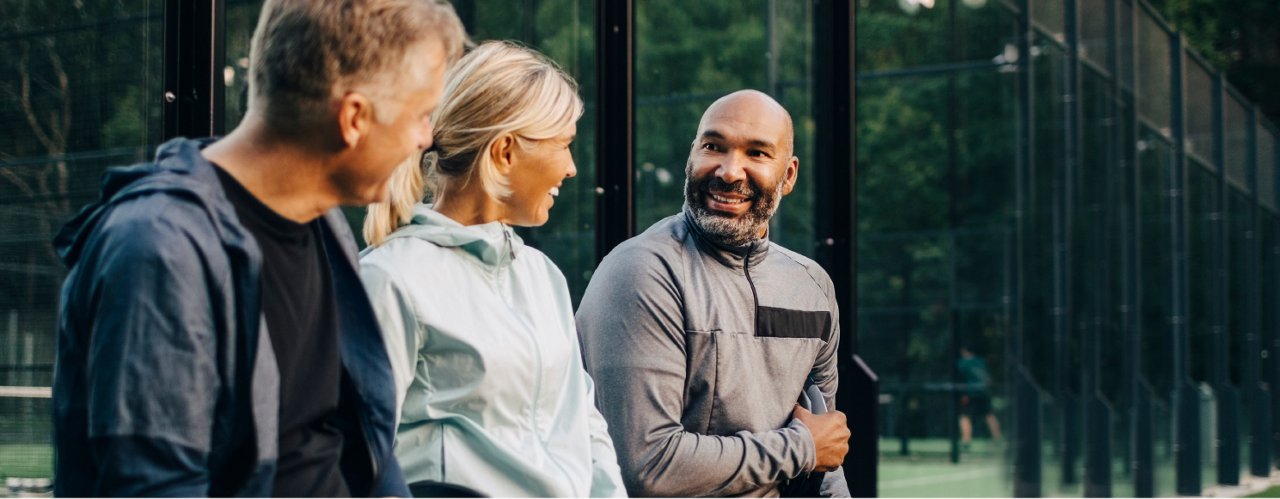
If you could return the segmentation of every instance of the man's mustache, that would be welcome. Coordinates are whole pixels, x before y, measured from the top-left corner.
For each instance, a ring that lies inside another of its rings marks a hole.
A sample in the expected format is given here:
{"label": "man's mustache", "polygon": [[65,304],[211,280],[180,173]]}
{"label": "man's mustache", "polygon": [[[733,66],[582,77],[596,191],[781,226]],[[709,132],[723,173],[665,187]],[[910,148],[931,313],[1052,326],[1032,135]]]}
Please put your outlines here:
{"label": "man's mustache", "polygon": [[748,181],[742,181],[731,183],[726,182],[717,177],[713,177],[705,181],[701,182],[700,191],[705,192],[732,193],[747,196],[750,200],[754,200],[759,197],[761,190],[751,185],[750,186]]}

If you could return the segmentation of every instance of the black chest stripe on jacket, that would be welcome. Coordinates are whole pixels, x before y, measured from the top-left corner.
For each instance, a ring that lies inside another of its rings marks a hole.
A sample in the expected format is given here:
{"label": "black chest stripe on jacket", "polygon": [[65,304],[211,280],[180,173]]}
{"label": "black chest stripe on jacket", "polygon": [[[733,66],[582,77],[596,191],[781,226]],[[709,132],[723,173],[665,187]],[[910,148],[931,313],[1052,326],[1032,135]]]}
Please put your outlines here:
{"label": "black chest stripe on jacket", "polygon": [[830,341],[832,321],[831,314],[826,311],[804,311],[767,307],[757,307],[758,324],[756,337],[803,338],[819,338],[825,341]]}

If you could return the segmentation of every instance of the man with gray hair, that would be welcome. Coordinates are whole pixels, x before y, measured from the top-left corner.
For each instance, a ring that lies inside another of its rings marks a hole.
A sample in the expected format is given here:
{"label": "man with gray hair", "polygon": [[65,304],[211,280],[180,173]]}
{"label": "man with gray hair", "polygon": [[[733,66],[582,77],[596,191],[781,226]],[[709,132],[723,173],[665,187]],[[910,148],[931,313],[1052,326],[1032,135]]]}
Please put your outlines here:
{"label": "man with gray hair", "polygon": [[629,493],[636,496],[848,496],[840,466],[848,449],[849,432],[843,414],[834,410],[837,379],[838,312],[832,282],[815,262],[768,240],[768,225],[782,199],[795,185],[800,161],[793,155],[792,121],[785,109],[766,94],[746,89],[716,100],[704,113],[688,158],[684,212],[659,221],[644,233],[621,244],[606,257],[592,277],[576,317],[587,367],[596,382],[600,409],[608,423]]}
{"label": "man with gray hair", "polygon": [[391,372],[375,317],[357,275],[354,239],[338,205],[367,204],[384,198],[387,179],[396,166],[431,144],[430,115],[440,96],[444,69],[461,55],[465,34],[452,8],[433,0],[266,0],[251,43],[250,105],[242,123],[224,139],[176,139],[161,146],[154,162],[107,171],[100,200],[84,209],[59,232],[54,245],[70,270],[62,289],[54,396],[57,496],[406,496],[410,493],[392,452],[396,424]]}

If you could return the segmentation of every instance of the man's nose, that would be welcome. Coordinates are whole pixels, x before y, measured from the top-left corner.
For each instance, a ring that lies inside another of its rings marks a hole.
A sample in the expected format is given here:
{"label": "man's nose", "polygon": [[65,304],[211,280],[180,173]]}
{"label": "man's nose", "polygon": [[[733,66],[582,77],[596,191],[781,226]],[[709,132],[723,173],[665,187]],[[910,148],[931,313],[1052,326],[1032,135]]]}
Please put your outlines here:
{"label": "man's nose", "polygon": [[732,153],[727,154],[715,173],[717,177],[727,184],[734,184],[746,180],[746,174],[741,161],[739,154],[730,152]]}

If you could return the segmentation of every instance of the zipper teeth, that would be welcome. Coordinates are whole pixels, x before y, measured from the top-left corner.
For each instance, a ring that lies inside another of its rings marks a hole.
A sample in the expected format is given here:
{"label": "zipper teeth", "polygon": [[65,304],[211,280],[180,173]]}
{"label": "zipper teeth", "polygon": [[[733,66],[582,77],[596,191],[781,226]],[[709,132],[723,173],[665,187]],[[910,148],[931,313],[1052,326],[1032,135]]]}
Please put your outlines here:
{"label": "zipper teeth", "polygon": [[744,258],[744,273],[752,292],[754,307],[753,311],[754,319],[754,335],[759,336],[760,329],[759,324],[760,315],[759,312],[759,300],[757,290],[751,277],[749,268],[750,258],[749,252]]}

